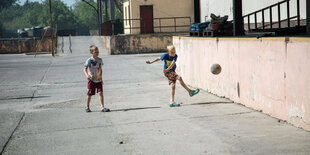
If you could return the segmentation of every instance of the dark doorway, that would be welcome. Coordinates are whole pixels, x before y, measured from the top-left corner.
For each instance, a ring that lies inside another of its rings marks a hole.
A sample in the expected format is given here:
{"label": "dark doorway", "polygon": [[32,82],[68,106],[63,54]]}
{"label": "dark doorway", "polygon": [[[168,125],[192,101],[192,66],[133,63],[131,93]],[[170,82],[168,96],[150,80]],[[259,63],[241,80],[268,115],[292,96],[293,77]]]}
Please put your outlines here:
{"label": "dark doorway", "polygon": [[152,5],[149,5],[145,6],[140,6],[140,14],[141,22],[140,20],[141,33],[143,34],[150,33],[154,33],[153,22],[153,7]]}
{"label": "dark doorway", "polygon": [[194,22],[196,23],[200,23],[200,0],[194,0]]}

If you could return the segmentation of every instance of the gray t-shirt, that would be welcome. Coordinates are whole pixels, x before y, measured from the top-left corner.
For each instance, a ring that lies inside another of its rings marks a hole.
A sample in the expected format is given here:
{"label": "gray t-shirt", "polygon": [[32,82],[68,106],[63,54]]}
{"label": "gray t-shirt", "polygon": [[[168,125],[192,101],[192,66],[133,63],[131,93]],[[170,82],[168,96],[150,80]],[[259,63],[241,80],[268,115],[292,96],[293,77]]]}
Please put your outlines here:
{"label": "gray t-shirt", "polygon": [[84,65],[84,67],[88,67],[88,73],[91,77],[91,79],[90,80],[96,83],[101,82],[101,81],[93,79],[98,77],[100,76],[99,71],[101,67],[102,69],[103,64],[103,60],[102,59],[98,57],[96,58],[91,57],[87,59]]}

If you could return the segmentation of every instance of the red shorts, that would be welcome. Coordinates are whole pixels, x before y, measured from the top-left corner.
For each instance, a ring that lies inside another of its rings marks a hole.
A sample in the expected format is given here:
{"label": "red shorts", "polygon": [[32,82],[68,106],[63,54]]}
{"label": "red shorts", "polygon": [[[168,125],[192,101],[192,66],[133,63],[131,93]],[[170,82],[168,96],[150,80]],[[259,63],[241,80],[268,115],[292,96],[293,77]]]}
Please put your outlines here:
{"label": "red shorts", "polygon": [[96,90],[97,88],[97,93],[98,93],[103,91],[102,86],[102,82],[96,83],[90,80],[88,80],[87,91],[87,95],[90,96],[95,95]]}

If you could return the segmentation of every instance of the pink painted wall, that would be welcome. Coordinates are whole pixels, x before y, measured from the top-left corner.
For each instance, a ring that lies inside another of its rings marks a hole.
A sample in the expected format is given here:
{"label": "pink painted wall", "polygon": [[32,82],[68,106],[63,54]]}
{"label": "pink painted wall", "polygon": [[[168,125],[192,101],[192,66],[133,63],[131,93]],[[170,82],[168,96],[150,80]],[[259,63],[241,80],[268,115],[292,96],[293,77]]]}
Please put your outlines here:
{"label": "pink painted wall", "polygon": [[[176,47],[176,50],[179,57],[177,63],[177,71],[190,86],[199,87],[217,95],[225,97],[249,107],[259,110],[274,117],[287,121],[295,126],[304,128],[306,130],[310,131],[310,49],[310,38],[263,38],[259,39],[253,38],[204,38],[182,37],[173,37],[173,43]],[[222,72],[218,75],[213,75],[210,71],[211,65],[215,63],[221,64]]]}

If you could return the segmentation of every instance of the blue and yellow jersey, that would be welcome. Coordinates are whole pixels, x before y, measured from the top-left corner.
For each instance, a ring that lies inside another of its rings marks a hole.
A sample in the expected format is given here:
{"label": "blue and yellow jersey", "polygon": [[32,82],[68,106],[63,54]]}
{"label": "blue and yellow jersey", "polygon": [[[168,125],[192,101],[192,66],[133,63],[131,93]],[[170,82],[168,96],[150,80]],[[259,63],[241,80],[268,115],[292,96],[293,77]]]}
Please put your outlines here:
{"label": "blue and yellow jersey", "polygon": [[[166,53],[161,56],[161,60],[164,61],[164,69],[167,69],[172,63],[172,61],[177,61],[177,56],[178,58],[177,53],[174,57],[170,57],[168,53]],[[176,63],[171,69],[173,71],[175,71],[176,67]]]}

